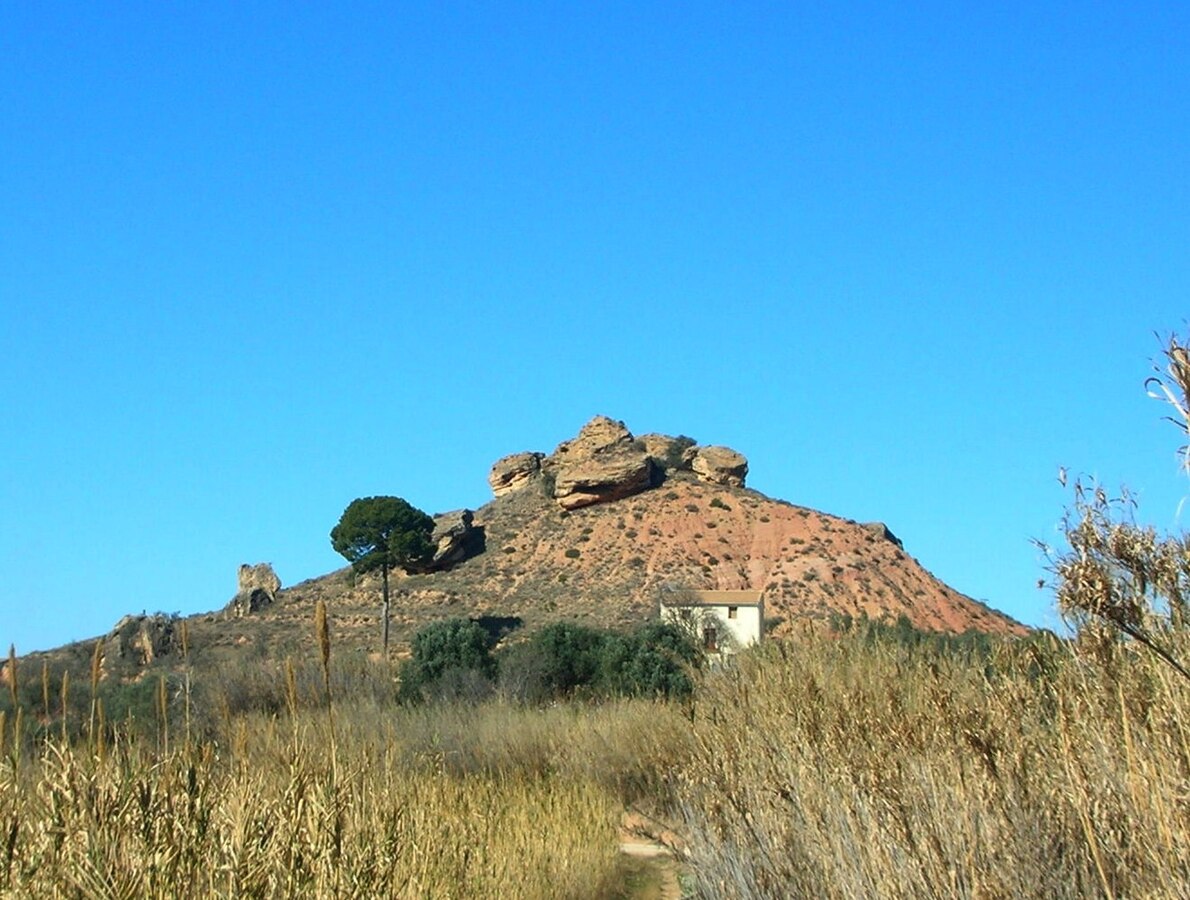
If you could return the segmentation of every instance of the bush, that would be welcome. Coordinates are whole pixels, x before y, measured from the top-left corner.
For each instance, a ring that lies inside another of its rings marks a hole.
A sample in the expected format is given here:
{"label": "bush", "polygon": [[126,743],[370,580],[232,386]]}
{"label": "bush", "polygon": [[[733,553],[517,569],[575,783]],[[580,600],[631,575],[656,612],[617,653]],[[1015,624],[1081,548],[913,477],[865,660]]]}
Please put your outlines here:
{"label": "bush", "polygon": [[599,659],[608,635],[592,628],[572,623],[561,622],[545,627],[533,637],[531,643],[538,657],[543,687],[556,696],[569,694],[577,689],[595,684],[599,671]]}
{"label": "bush", "polygon": [[[1119,498],[1110,497],[1101,486],[1078,479],[1073,484],[1074,500],[1062,524],[1067,547],[1054,549],[1038,543],[1049,559],[1059,610],[1078,634],[1080,649],[1107,663],[1127,644],[1140,645],[1190,682],[1190,657],[1185,650],[1190,631],[1190,534],[1159,535],[1154,528],[1135,522],[1135,499],[1125,490]],[[1171,335],[1164,350],[1165,365],[1155,367],[1158,374],[1145,383],[1150,395],[1167,402],[1174,412],[1168,419],[1190,437],[1190,343]],[[1190,444],[1179,449],[1183,467],[1190,473]]]}
{"label": "bush", "polygon": [[652,621],[628,636],[612,635],[604,645],[599,682],[605,693],[632,696],[684,697],[692,694],[694,685],[689,673],[701,663],[702,654],[690,636],[675,626]]}
{"label": "bush", "polygon": [[507,696],[524,701],[535,702],[578,695],[597,696],[688,696],[694,688],[690,673],[701,662],[701,652],[687,635],[669,624],[650,623],[629,634],[598,630],[573,623],[562,622],[547,626],[527,641],[505,650],[500,659],[500,684]]}
{"label": "bush", "polygon": [[462,619],[451,619],[426,625],[414,635],[412,642],[412,658],[402,665],[400,695],[403,700],[416,701],[436,697],[470,698],[488,687],[497,669],[492,653],[489,633],[476,622]]}

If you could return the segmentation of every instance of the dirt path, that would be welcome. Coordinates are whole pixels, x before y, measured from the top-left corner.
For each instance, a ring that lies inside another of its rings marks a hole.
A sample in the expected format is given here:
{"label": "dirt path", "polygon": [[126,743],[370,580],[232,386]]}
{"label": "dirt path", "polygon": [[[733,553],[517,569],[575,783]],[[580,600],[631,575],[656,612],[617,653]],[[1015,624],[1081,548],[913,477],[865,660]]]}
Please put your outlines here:
{"label": "dirt path", "polygon": [[632,838],[620,842],[620,852],[626,858],[624,866],[626,887],[629,892],[624,895],[633,900],[682,900],[682,893],[677,872],[677,866],[669,849],[659,844],[639,838]]}
{"label": "dirt path", "polygon": [[679,867],[672,848],[650,836],[654,829],[646,826],[646,819],[636,814],[625,814],[620,832],[619,845],[625,900],[682,900],[683,895],[678,875]]}

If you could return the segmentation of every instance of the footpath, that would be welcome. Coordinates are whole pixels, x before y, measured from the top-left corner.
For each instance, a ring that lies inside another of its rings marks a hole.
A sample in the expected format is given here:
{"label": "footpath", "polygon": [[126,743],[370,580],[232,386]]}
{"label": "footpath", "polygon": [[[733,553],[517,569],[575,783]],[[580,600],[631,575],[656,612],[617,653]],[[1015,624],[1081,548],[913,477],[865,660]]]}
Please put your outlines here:
{"label": "footpath", "polygon": [[626,892],[623,896],[632,900],[682,900],[683,895],[679,878],[679,867],[672,844],[678,843],[666,832],[654,836],[653,823],[637,813],[626,813],[621,823],[619,847],[622,856]]}

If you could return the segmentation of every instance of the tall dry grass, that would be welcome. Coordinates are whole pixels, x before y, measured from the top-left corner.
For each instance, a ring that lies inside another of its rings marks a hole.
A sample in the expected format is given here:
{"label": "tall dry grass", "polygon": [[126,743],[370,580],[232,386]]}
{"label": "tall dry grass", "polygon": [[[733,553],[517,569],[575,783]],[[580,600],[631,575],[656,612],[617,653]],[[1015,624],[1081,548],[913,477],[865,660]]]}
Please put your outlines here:
{"label": "tall dry grass", "polygon": [[814,637],[797,644],[773,644],[703,684],[693,725],[694,755],[683,770],[678,813],[689,838],[698,890],[711,897],[949,898],[1190,897],[1190,745],[1187,740],[1188,684],[1171,668],[1123,646],[1113,669],[1082,662],[1057,640],[1005,645],[983,664],[890,643]]}
{"label": "tall dry grass", "polygon": [[[11,753],[0,765],[0,884],[8,896],[161,897],[602,897],[608,894],[616,860],[616,831],[621,805],[613,779],[601,779],[595,755],[603,738],[598,727],[577,717],[542,726],[524,747],[507,738],[501,748],[439,737],[433,722],[408,722],[412,743],[401,738],[400,716],[382,728],[345,708],[336,724],[338,743],[332,746],[327,718],[239,720],[227,744],[158,752],[143,742],[109,741],[101,758],[94,747],[46,743],[35,760],[18,761]],[[496,708],[477,712],[475,735],[494,735],[498,719],[516,725]],[[447,727],[466,728],[461,713]]]}
{"label": "tall dry grass", "polygon": [[533,708],[498,702],[399,708],[371,696],[334,695],[334,708],[293,703],[283,713],[230,716],[221,730],[191,742],[180,728],[170,741],[132,738],[111,724],[70,743],[51,728],[33,743],[7,739],[0,763],[0,887],[7,896],[194,897],[222,896],[615,897],[616,822],[626,806],[671,822],[688,841],[690,869],[700,897],[1173,897],[1190,895],[1190,742],[1186,734],[1188,681],[1141,647],[1119,642],[1110,657],[1083,658],[1057,638],[1005,643],[990,652],[961,653],[859,633],[769,645],[706,677],[691,704],[630,700]]}
{"label": "tall dry grass", "polygon": [[[317,698],[301,687],[297,667],[289,661],[275,690],[284,697],[283,711],[230,714],[192,733],[189,670],[172,702],[164,675],[155,681],[151,706],[156,735],[134,716],[113,723],[104,716],[98,650],[92,663],[91,703],[82,728],[22,725],[15,654],[8,660],[14,720],[0,725],[0,892],[19,897],[449,897],[598,898],[616,895],[618,822],[624,805],[665,798],[674,755],[687,746],[680,708],[641,700],[536,709],[498,702],[401,708],[369,689],[352,693],[334,680],[328,612],[321,604],[316,611],[314,662],[321,676]],[[171,703],[183,703],[181,735],[170,733]],[[49,676],[43,669],[40,703],[48,711]],[[62,717],[69,713],[63,683]]]}

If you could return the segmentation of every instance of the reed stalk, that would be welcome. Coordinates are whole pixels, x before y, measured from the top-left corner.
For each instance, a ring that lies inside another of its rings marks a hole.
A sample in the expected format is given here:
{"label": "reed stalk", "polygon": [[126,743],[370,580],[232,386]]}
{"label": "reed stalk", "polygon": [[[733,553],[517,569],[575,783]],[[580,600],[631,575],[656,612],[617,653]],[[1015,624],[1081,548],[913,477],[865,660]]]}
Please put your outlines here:
{"label": "reed stalk", "polygon": [[64,744],[67,742],[69,733],[68,730],[68,719],[70,679],[70,674],[68,669],[64,669],[63,672],[60,693],[60,698],[62,721],[62,739]]}
{"label": "reed stalk", "polygon": [[99,638],[96,642],[92,656],[90,671],[91,701],[91,712],[89,726],[89,738],[93,745],[94,749],[98,750],[100,741],[98,732],[102,725],[102,706],[99,694],[99,687],[104,649],[104,638]]}
{"label": "reed stalk", "polygon": [[188,754],[192,746],[192,736],[191,721],[192,707],[191,684],[191,667],[189,651],[190,647],[189,636],[189,626],[187,621],[183,620],[181,624],[181,641],[184,671],[184,697],[185,737],[186,747]]}
{"label": "reed stalk", "polygon": [[10,644],[7,667],[8,677],[8,684],[13,707],[15,710],[19,704],[17,658],[14,644]]}
{"label": "reed stalk", "polygon": [[315,610],[315,629],[327,706],[328,726],[330,743],[332,778],[337,783],[337,746],[334,711],[330,680],[330,660],[331,646],[329,626],[326,603],[319,598]]}
{"label": "reed stalk", "polygon": [[168,692],[166,675],[162,674],[158,681],[157,702],[160,730],[162,751],[163,755],[168,756],[169,750]]}

